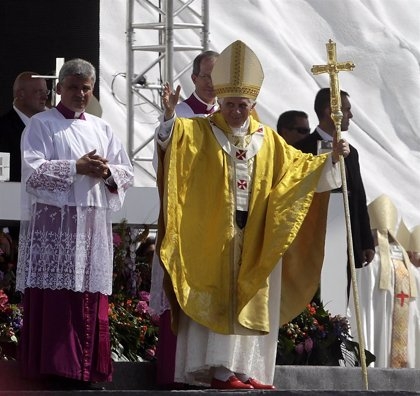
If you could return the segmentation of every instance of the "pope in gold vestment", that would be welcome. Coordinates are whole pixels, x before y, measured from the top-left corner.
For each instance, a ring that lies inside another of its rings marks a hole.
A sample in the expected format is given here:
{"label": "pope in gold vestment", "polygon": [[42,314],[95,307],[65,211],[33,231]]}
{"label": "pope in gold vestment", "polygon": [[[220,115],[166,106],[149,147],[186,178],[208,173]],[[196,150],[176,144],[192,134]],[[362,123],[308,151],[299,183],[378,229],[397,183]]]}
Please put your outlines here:
{"label": "pope in gold vestment", "polygon": [[[290,320],[301,312],[313,296],[319,284],[322,263],[329,193],[314,193],[340,187],[339,172],[329,154],[318,156],[303,153],[290,146],[272,129],[259,123],[251,115],[259,89],[259,81],[244,82],[242,77],[252,79],[261,74],[254,72],[244,77],[240,69],[225,67],[224,60],[236,65],[242,62],[260,66],[251,50],[238,40],[220,55],[213,69],[212,78],[221,106],[219,111],[208,117],[187,119],[174,117],[174,108],[179,96],[179,86],[174,94],[166,83],[162,96],[165,112],[164,119],[157,131],[157,147],[159,155],[158,179],[161,201],[157,248],[165,273],[164,288],[170,302],[174,331],[179,327],[176,357],[175,380],[181,382],[206,384],[212,377],[211,386],[220,389],[271,389],[270,385],[250,381],[251,377],[273,383],[275,348],[279,324]],[[348,149],[348,144],[339,141],[332,154],[335,160]],[[217,85],[219,71],[223,74],[230,69],[232,82]]]}
{"label": "pope in gold vestment", "polygon": [[[248,218],[243,237],[243,247],[237,279],[233,279],[232,265],[235,213],[235,200],[232,185],[232,167],[229,156],[222,150],[212,131],[210,121],[214,123],[228,135],[230,129],[219,112],[208,118],[176,119],[171,142],[164,156],[164,185],[163,202],[164,226],[160,257],[170,277],[175,295],[167,291],[169,295],[177,298],[171,300],[172,312],[176,312],[178,303],[184,312],[194,320],[216,332],[227,334],[232,334],[233,321],[238,320],[242,326],[263,333],[269,331],[267,278],[276,264],[292,244],[310,210],[316,188],[326,157],[305,154],[286,144],[275,131],[266,127],[263,144],[256,156],[252,184]],[[294,264],[301,266],[302,270],[294,268],[291,274],[284,277],[283,294],[288,294],[290,285],[295,297],[293,304],[281,317],[284,323],[303,310],[314,293],[319,282],[319,274],[323,255],[316,266],[305,257],[301,261],[295,257]],[[326,198],[319,195],[313,205],[317,210],[309,224],[318,228],[311,233],[319,236],[319,228],[324,228],[326,215]],[[308,240],[306,248],[296,249],[299,254],[315,254],[315,246]],[[260,124],[251,119],[249,132],[254,134]],[[297,290],[300,281],[304,283],[302,290]],[[318,212],[321,206],[325,212]]]}

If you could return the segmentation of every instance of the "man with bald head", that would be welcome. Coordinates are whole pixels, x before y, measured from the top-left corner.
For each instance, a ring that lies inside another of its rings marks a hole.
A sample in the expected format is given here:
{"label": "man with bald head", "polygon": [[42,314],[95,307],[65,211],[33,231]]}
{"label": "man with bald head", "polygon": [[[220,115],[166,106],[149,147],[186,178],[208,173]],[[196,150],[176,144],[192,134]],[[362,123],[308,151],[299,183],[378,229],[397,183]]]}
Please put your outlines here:
{"label": "man with bald head", "polygon": [[[9,180],[13,182],[21,182],[21,152],[20,148],[21,136],[30,118],[35,114],[45,110],[46,102],[48,98],[49,91],[47,88],[46,80],[42,78],[34,78],[31,76],[40,74],[30,71],[26,71],[19,74],[16,78],[13,85],[13,107],[7,112],[0,117],[0,152],[10,153],[10,176]],[[17,240],[19,232],[19,226],[9,224],[8,230],[13,240]]]}
{"label": "man with bald head", "polygon": [[41,78],[31,77],[40,74],[30,71],[26,71],[21,73],[17,76],[13,85],[13,107],[6,113],[0,117],[0,152],[6,152],[10,153],[10,181],[20,182],[21,178],[21,161],[20,142],[22,133],[29,120],[33,115],[45,110],[49,92],[45,79]]}

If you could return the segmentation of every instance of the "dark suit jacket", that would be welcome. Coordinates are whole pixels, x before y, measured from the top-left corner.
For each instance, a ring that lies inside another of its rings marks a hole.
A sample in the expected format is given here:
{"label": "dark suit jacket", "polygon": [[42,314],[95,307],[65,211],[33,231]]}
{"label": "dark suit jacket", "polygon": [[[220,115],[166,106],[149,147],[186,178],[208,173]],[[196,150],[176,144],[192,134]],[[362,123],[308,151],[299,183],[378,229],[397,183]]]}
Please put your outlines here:
{"label": "dark suit jacket", "polygon": [[0,117],[0,152],[10,152],[10,181],[21,182],[21,151],[20,146],[21,136],[24,129],[25,125],[15,110],[12,108],[11,110]]}
{"label": "dark suit jacket", "polygon": [[[357,150],[350,144],[350,154],[344,160],[346,168],[348,192],[349,192],[349,210],[352,232],[354,256],[356,267],[362,267],[363,263],[363,258],[362,251],[366,249],[375,249],[370,226],[370,222],[367,207],[365,191],[360,171],[359,158]],[[294,145],[297,149],[307,153],[317,154],[317,141],[322,139],[319,133],[316,130],[305,138]]]}

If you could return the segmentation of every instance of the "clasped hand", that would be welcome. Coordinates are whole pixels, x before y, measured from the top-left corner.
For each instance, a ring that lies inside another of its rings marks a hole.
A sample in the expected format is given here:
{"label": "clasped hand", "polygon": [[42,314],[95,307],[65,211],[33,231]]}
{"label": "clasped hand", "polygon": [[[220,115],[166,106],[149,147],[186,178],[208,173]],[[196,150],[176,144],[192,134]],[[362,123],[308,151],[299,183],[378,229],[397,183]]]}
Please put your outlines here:
{"label": "clasped hand", "polygon": [[110,175],[109,168],[107,164],[108,160],[96,154],[96,149],[81,157],[76,163],[76,167],[77,173],[99,178],[106,178]]}

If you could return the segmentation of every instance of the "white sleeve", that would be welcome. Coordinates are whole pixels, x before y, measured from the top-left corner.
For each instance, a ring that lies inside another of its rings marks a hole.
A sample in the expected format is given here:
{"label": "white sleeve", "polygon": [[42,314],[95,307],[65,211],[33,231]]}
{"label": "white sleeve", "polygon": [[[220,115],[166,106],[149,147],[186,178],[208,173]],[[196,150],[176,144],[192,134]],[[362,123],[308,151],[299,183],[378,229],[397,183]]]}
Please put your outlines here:
{"label": "white sleeve", "polygon": [[341,177],[340,167],[340,163],[333,164],[332,159],[332,155],[331,152],[328,156],[324,167],[319,181],[315,192],[321,192],[328,191],[333,189],[340,188],[342,184]]}
{"label": "white sleeve", "polygon": [[175,108],[175,112],[177,116],[177,117],[186,118],[191,118],[195,116],[197,116],[196,115],[189,105],[184,101],[178,103]]}
{"label": "white sleeve", "polygon": [[174,122],[175,122],[176,114],[174,114],[174,116],[170,119],[165,121],[163,117],[163,115],[159,117],[160,123],[155,132],[155,139],[158,145],[165,151],[169,143],[172,133]]}

